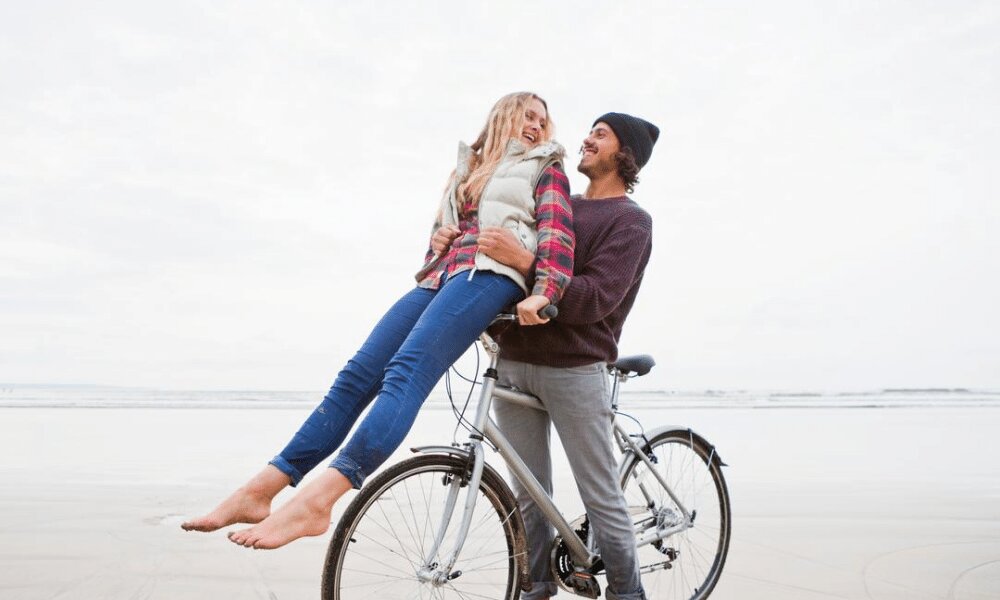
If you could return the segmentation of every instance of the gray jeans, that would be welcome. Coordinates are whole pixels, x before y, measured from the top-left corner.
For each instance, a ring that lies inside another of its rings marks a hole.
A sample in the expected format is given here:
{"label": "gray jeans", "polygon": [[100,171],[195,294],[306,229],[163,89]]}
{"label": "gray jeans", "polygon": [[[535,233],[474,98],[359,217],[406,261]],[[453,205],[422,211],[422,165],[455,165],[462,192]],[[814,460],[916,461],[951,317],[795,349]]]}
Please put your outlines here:
{"label": "gray jeans", "polygon": [[[637,562],[634,530],[618,480],[611,435],[613,416],[610,404],[609,381],[603,362],[580,367],[558,368],[502,360],[499,369],[499,383],[516,387],[539,397],[548,411],[544,412],[495,399],[494,406],[498,424],[549,496],[552,496],[552,467],[550,455],[550,423],[554,424],[562,442],[605,564],[609,588],[604,595],[610,600],[644,600]],[[525,522],[529,548],[529,565],[533,586],[531,591],[521,596],[522,600],[536,600],[554,595],[558,588],[550,568],[549,550],[555,531],[518,481],[513,480],[513,487]]]}

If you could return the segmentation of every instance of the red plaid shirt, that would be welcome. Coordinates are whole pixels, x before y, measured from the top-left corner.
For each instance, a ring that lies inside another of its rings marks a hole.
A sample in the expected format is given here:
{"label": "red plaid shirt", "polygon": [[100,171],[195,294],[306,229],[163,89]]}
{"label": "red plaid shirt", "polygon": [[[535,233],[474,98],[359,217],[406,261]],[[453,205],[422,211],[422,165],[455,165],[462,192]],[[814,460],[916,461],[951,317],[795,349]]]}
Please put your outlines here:
{"label": "red plaid shirt", "polygon": [[[561,166],[557,164],[547,168],[541,176],[535,189],[536,209],[535,215],[538,237],[532,294],[546,296],[553,304],[557,303],[570,280],[573,270],[574,233],[572,223],[572,212],[569,202],[569,181]],[[453,243],[436,268],[419,281],[419,287],[437,290],[441,281],[452,274],[474,268],[478,242],[479,223],[477,207],[466,201],[459,209],[459,221],[458,226],[462,233]],[[429,246],[425,259],[425,264],[429,263],[435,254]],[[437,221],[432,230],[432,235],[441,225]]]}

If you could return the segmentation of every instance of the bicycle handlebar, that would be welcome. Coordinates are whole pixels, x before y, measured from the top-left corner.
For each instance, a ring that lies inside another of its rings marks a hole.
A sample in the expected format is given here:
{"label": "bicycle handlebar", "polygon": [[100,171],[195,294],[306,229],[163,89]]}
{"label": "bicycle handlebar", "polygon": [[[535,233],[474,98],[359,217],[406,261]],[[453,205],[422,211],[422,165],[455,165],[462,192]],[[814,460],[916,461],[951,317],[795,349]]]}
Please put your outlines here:
{"label": "bicycle handlebar", "polygon": [[[517,321],[518,317],[515,309],[512,307],[497,315],[494,319],[493,323],[508,321]],[[550,304],[538,311],[538,315],[543,318],[549,319],[553,319],[557,317],[559,312],[557,306]]]}

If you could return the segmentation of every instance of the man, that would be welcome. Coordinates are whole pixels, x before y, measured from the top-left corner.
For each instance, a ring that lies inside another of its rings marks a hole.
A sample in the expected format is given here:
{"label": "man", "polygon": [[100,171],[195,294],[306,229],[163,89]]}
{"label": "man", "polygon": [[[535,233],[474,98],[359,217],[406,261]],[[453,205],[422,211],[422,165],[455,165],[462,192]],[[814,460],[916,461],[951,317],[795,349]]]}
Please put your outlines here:
{"label": "man", "polygon": [[[626,196],[638,181],[638,172],[647,162],[660,130],[643,119],[620,113],[609,113],[597,119],[582,146],[578,170],[590,179],[585,195],[571,197],[576,242],[573,278],[559,305],[559,317],[544,326],[511,328],[501,336],[500,382],[537,395],[548,409],[546,413],[497,400],[495,406],[498,423],[548,494],[552,494],[552,471],[549,450],[549,422],[553,423],[559,433],[605,563],[609,587],[606,598],[622,600],[645,599],[638,570],[633,525],[619,487],[611,440],[612,413],[605,364],[615,361],[623,324],[634,302],[651,250],[651,216]],[[527,530],[532,589],[521,597],[526,600],[548,599],[558,591],[549,566],[549,546],[555,532],[517,481],[514,486]],[[480,248],[492,257],[530,274],[534,256],[501,230],[493,229],[480,234]],[[521,322],[530,322],[535,316],[522,313]]]}

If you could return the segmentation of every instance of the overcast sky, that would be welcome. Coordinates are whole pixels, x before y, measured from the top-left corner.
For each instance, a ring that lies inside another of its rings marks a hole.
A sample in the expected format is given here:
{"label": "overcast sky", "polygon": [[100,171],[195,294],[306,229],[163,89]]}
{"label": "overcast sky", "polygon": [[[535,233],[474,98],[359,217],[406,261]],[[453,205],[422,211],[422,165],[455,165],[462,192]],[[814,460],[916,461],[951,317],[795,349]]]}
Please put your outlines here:
{"label": "overcast sky", "polygon": [[654,217],[654,253],[620,346],[623,353],[652,353],[660,364],[641,384],[650,389],[780,389],[855,390],[910,386],[1000,388],[1000,185],[1000,5],[988,2],[506,2],[308,2],[4,3],[0,6],[0,382],[89,383],[177,388],[324,389],[385,309],[412,285],[458,140],[472,141],[498,96],[527,88],[547,98],[558,138],[573,152],[569,167],[574,191],[586,188],[574,154],[595,117],[610,110],[634,113],[658,124],[663,132],[633,197]]}

